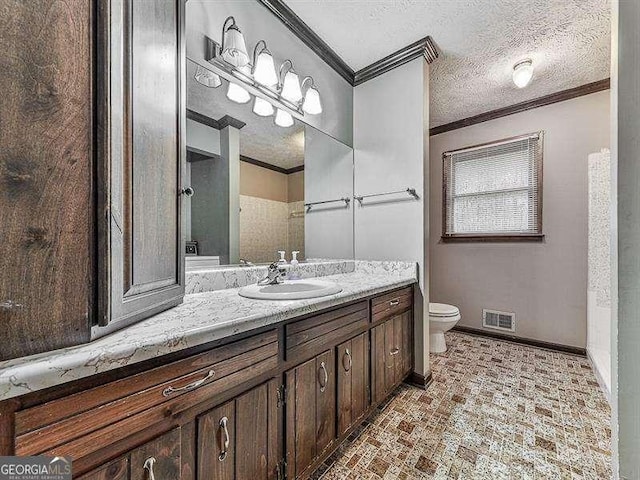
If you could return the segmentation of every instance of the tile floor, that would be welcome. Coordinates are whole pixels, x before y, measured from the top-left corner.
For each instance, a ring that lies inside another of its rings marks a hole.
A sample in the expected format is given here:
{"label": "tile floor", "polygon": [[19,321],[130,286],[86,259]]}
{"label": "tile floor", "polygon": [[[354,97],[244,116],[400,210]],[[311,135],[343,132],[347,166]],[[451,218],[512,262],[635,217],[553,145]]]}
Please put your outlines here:
{"label": "tile floor", "polygon": [[447,335],[449,350],[446,354],[432,356],[433,384],[425,391],[405,385],[398,388],[391,400],[379,409],[327,462],[315,475],[323,480],[352,479],[610,479],[610,409],[586,358],[450,331]]}

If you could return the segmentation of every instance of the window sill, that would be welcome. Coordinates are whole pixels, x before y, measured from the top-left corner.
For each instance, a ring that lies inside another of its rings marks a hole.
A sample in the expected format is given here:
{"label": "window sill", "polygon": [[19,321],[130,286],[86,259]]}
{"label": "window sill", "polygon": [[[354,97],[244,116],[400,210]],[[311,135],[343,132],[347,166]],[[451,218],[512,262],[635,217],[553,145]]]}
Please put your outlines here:
{"label": "window sill", "polygon": [[456,235],[442,236],[441,243],[501,243],[520,242],[539,243],[545,240],[545,234],[485,234],[481,235],[465,234]]}

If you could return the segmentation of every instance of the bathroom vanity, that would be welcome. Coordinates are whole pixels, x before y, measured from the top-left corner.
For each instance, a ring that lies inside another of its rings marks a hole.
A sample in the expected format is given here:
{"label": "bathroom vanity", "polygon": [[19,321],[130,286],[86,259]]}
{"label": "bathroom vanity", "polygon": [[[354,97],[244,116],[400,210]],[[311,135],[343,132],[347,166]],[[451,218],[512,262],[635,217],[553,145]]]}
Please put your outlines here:
{"label": "bathroom vanity", "polygon": [[5,400],[0,403],[0,454],[72,456],[74,477],[86,479],[260,479],[307,478],[413,370],[413,291],[416,275],[355,267],[355,271],[326,277],[344,287],[341,293],[318,299],[280,302],[245,299],[238,295],[238,288],[188,295],[184,304],[90,344],[16,360],[2,370],[2,382],[13,385],[1,392]]}

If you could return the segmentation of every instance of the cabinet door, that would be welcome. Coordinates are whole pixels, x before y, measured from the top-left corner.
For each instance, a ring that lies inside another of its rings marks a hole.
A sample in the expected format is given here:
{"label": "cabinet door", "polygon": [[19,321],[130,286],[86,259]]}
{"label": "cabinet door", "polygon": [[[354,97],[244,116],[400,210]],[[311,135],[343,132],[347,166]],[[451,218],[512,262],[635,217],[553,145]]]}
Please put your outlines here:
{"label": "cabinet door", "polygon": [[104,59],[98,87],[99,104],[98,127],[100,134],[98,145],[99,251],[98,255],[100,278],[98,293],[99,309],[98,324],[106,328],[94,328],[93,337],[98,336],[181,303],[184,292],[184,276],[181,181],[185,158],[184,127],[184,59],[183,42],[184,20],[184,0],[143,1],[125,0],[112,0],[104,14],[98,43],[99,57]]}
{"label": "cabinet door", "polygon": [[278,461],[281,457],[281,449],[278,445],[279,420],[277,394],[277,382],[273,380],[253,389],[199,417],[198,422],[198,478],[209,480],[239,480],[243,479],[268,480],[276,478]]}
{"label": "cabinet door", "polygon": [[389,360],[387,359],[385,341],[385,333],[387,321],[371,330],[371,344],[372,380],[372,402],[376,404],[380,403],[385,398],[387,393],[386,372],[386,366]]}
{"label": "cabinet door", "polygon": [[411,312],[406,312],[393,317],[372,330],[372,367],[373,401],[377,403],[382,402],[395,386],[404,379],[411,369],[412,361],[411,326]]}
{"label": "cabinet door", "polygon": [[368,334],[364,333],[337,347],[337,371],[338,437],[344,433],[361,418],[369,404],[369,363]]}
{"label": "cabinet door", "polygon": [[288,478],[299,478],[315,460],[331,443],[335,438],[335,431],[336,413],[335,408],[336,394],[334,360],[333,350],[329,350],[293,369],[286,373],[287,409],[286,445],[287,449],[287,472]]}
{"label": "cabinet door", "polygon": [[180,480],[181,462],[180,428],[177,428],[131,451],[129,456],[130,466],[130,480],[147,480],[151,479],[174,480]]}

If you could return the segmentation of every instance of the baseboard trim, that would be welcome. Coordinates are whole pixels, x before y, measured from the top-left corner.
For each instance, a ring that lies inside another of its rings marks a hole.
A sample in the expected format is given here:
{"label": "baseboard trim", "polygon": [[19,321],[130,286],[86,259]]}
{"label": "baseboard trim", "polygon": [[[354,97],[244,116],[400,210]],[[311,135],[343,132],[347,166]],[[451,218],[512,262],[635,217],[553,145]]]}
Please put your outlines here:
{"label": "baseboard trim", "polygon": [[426,390],[431,384],[433,380],[431,372],[426,377],[423,375],[416,372],[411,372],[411,374],[406,378],[405,383]]}
{"label": "baseboard trim", "polygon": [[607,400],[611,406],[611,393],[605,381],[604,380],[596,362],[595,362],[591,353],[587,349],[587,358],[588,358],[597,381]]}
{"label": "baseboard trim", "polygon": [[496,332],[492,332],[475,328],[462,326],[455,326],[452,330],[474,335],[488,337],[510,342],[517,343],[544,349],[557,351],[561,352],[585,357],[587,356],[585,348],[578,347],[559,344],[537,340],[520,337]]}

